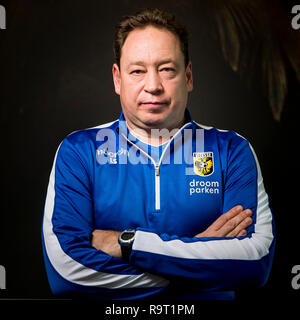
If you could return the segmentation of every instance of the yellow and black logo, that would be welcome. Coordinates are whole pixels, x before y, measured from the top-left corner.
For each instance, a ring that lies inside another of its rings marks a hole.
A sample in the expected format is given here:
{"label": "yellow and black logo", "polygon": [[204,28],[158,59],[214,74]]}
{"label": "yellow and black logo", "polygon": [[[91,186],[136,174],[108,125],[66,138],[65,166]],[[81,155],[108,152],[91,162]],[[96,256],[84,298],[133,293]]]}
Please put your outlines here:
{"label": "yellow and black logo", "polygon": [[213,152],[194,152],[193,155],[194,171],[197,175],[202,176],[207,176],[211,175],[214,171],[214,165],[213,156]]}

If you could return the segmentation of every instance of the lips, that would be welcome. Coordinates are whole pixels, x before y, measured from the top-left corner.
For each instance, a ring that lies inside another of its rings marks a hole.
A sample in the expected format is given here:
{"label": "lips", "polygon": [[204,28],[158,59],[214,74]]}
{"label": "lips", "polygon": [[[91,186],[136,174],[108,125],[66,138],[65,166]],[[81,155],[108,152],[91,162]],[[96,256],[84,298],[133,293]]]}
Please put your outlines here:
{"label": "lips", "polygon": [[161,101],[143,101],[139,103],[142,105],[154,105],[152,106],[159,105],[157,106],[161,105],[164,105],[169,104],[169,101],[165,100]]}

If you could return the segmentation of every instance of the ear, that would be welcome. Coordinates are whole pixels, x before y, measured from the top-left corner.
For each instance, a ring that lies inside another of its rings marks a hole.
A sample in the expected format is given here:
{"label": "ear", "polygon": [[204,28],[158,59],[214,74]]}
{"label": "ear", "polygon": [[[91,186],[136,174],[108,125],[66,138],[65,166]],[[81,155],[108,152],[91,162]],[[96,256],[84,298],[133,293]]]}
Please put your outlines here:
{"label": "ear", "polygon": [[186,80],[188,92],[191,92],[193,89],[193,81],[192,68],[192,64],[190,60],[188,64],[189,65],[187,65],[185,73],[186,73]]}
{"label": "ear", "polygon": [[118,66],[115,62],[115,64],[113,64],[112,70],[114,86],[115,87],[115,91],[119,96],[120,94],[120,90],[121,82],[120,71]]}

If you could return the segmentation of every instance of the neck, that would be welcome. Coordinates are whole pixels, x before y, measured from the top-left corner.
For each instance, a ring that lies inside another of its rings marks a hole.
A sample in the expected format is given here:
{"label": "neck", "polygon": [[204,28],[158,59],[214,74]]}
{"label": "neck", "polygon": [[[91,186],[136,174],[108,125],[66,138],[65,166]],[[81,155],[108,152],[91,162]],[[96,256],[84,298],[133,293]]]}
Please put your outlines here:
{"label": "neck", "polygon": [[165,128],[159,129],[161,128],[148,128],[146,129],[138,127],[133,124],[126,121],[126,124],[131,134],[132,134],[137,138],[143,142],[151,145],[158,146],[163,144],[170,140],[176,133],[185,123],[185,118],[183,118],[176,126],[170,129]]}

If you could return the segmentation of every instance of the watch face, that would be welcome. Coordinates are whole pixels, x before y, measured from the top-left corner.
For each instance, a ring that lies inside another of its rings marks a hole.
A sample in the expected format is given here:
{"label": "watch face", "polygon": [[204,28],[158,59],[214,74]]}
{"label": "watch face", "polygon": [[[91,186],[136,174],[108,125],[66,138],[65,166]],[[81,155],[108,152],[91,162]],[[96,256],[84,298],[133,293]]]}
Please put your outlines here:
{"label": "watch face", "polygon": [[121,239],[125,241],[128,240],[132,239],[134,235],[134,233],[132,232],[124,232],[121,237]]}

